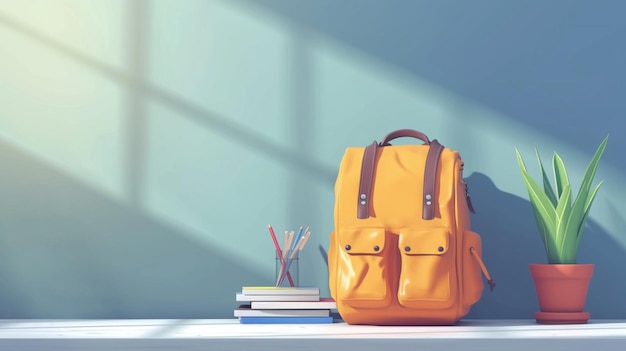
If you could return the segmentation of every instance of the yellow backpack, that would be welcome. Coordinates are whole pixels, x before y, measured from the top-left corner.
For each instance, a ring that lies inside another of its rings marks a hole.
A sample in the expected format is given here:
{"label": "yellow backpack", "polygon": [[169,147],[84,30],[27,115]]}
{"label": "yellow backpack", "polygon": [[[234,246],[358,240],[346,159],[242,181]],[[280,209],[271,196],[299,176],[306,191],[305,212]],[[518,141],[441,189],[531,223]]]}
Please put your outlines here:
{"label": "yellow backpack", "polygon": [[[328,253],[329,289],[342,319],[349,324],[400,325],[444,325],[453,324],[460,320],[480,298],[483,290],[481,269],[493,290],[494,285],[481,259],[481,237],[471,230],[469,212],[473,211],[466,183],[463,178],[463,162],[458,152],[445,147],[416,130],[402,129],[390,133],[379,144],[375,141],[367,147],[347,147],[341,162],[335,186],[334,230],[331,234]],[[390,141],[399,137],[412,137],[423,140],[424,145],[389,145]]]}

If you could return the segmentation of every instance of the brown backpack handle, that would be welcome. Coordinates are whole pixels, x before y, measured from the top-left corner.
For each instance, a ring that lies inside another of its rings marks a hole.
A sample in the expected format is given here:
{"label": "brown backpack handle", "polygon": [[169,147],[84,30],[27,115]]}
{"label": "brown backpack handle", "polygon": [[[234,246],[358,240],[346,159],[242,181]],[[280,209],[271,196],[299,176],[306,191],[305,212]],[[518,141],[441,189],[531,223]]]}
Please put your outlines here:
{"label": "brown backpack handle", "polygon": [[389,141],[401,137],[414,137],[423,140],[429,147],[424,171],[423,198],[423,207],[422,218],[425,220],[432,220],[435,215],[436,202],[435,193],[437,170],[440,156],[444,148],[436,139],[430,141],[423,133],[409,129],[401,129],[388,134],[380,144],[375,141],[365,148],[362,162],[359,187],[359,191],[357,201],[357,218],[362,219],[366,219],[370,217],[369,212],[371,201],[372,184],[375,171],[376,156],[378,147],[390,146]]}
{"label": "brown backpack handle", "polygon": [[379,145],[382,146],[390,146],[389,142],[394,139],[402,137],[411,137],[419,139],[423,141],[428,145],[430,145],[430,141],[426,135],[418,131],[409,129],[401,129],[392,132],[386,135]]}

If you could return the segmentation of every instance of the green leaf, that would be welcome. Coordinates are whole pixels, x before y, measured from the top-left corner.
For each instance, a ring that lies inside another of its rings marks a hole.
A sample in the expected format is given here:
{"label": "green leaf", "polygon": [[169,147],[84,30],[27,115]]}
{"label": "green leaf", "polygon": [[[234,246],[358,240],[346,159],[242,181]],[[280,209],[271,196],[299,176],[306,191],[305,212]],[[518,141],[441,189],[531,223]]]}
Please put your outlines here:
{"label": "green leaf", "polygon": [[[553,204],[537,183],[526,170],[523,160],[518,150],[516,148],[516,152],[519,168],[520,168],[525,185],[529,194],[529,199],[534,210],[534,214],[540,231],[544,240],[544,244],[548,244],[555,237],[556,225],[556,211]],[[546,246],[547,252],[550,248],[550,246]]]}
{"label": "green leaf", "polygon": [[557,189],[557,197],[561,198],[565,186],[570,184],[568,176],[566,170],[565,166],[560,156],[554,151],[553,158],[553,169],[556,187]]}
{"label": "green leaf", "polygon": [[[585,209],[583,214],[576,229],[576,250],[577,250],[581,240],[584,229],[589,213],[592,204],[603,181],[601,181],[594,189],[591,193],[588,200],[585,205]],[[576,255],[578,252],[573,253]],[[575,259],[574,261],[573,263],[575,263]]]}
{"label": "green leaf", "polygon": [[589,195],[585,206],[585,212],[588,213],[594,200],[597,193],[600,187],[604,182],[604,180],[601,180],[596,186],[592,192],[590,196]]}
{"label": "green leaf", "polygon": [[530,196],[531,203],[535,203],[543,218],[548,219],[546,223],[549,226],[554,225],[556,216],[555,207],[537,183],[530,175],[525,168],[521,155],[516,150],[520,168],[525,184]]}
{"label": "green leaf", "polygon": [[569,219],[571,212],[571,207],[570,203],[571,195],[571,188],[569,184],[566,184],[559,199],[556,209],[556,215],[557,241],[563,237],[558,236],[563,233],[560,229],[564,226],[561,224]]}
{"label": "green leaf", "polygon": [[608,140],[608,134],[601,143],[596,150],[592,159],[586,168],[579,192],[577,196],[577,201],[580,196],[585,204],[594,178],[597,170],[598,164],[603,154],[607,144]]}
{"label": "green leaf", "polygon": [[548,177],[543,166],[538,150],[535,147],[535,152],[537,160],[538,160],[540,171],[542,175],[543,184],[544,188],[544,191],[550,200],[553,204],[555,207],[557,204],[557,198],[553,189],[551,185]]}
{"label": "green leaf", "polygon": [[547,258],[549,263],[558,263],[558,252],[556,244],[553,237],[548,233],[548,229],[545,223],[541,218],[537,211],[536,206],[531,204],[531,207],[539,230],[540,236],[545,248]]}
{"label": "green leaf", "polygon": [[563,189],[563,193],[560,199],[556,210],[557,212],[557,221],[556,240],[558,244],[559,263],[575,263],[570,261],[572,260],[571,252],[575,253],[573,258],[575,261],[575,254],[577,251],[576,233],[575,228],[568,226],[572,217],[572,206],[570,205],[571,193],[571,187],[567,183]]}
{"label": "green leaf", "polygon": [[522,171],[527,171],[525,164],[517,148],[515,149],[518,163],[519,167]]}
{"label": "green leaf", "polygon": [[587,218],[590,211],[591,205],[596,196],[598,191],[600,187],[604,181],[601,181],[594,189],[590,195],[586,204],[585,203],[585,208],[583,216],[580,221],[580,222],[579,226],[577,230],[577,235],[579,241],[582,234]]}

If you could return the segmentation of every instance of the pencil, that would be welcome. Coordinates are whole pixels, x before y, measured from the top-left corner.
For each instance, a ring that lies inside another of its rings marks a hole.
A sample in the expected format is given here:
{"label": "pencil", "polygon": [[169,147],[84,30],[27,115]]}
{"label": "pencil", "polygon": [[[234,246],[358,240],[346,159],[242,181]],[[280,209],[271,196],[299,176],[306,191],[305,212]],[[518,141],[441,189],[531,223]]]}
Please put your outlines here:
{"label": "pencil", "polygon": [[287,258],[293,244],[294,235],[295,235],[293,231],[287,233],[287,239],[283,253],[283,257],[286,258]]}
{"label": "pencil", "polygon": [[[285,264],[282,252],[281,251],[280,246],[278,242],[274,231],[271,225],[269,224],[268,223],[268,228],[272,239],[275,246],[276,252],[281,264],[281,267]],[[291,287],[295,286],[292,278],[290,272],[287,272],[287,277]]]}
{"label": "pencil", "polygon": [[295,247],[285,264],[285,269],[279,276],[279,280],[277,284],[278,285],[280,285],[284,279],[285,275],[285,272],[289,273],[289,269],[293,260],[294,260],[298,252],[301,251],[304,246],[308,240],[311,234],[310,232],[306,232],[308,233],[302,237],[298,242]]}
{"label": "pencil", "polygon": [[295,249],[293,250],[295,251],[292,255],[291,258],[293,258],[295,257],[295,253],[296,252],[301,251],[304,246],[306,243],[310,235],[310,232],[307,233],[307,234],[300,239]]}
{"label": "pencil", "polygon": [[288,250],[288,246],[290,242],[289,241],[289,235],[288,231],[285,231],[284,233],[283,250],[283,258],[285,258],[286,252]]}
{"label": "pencil", "polygon": [[276,282],[276,286],[279,286],[282,282],[284,278],[285,273],[286,263],[288,260],[289,251],[293,241],[294,234],[293,230],[292,232],[285,231],[285,238],[284,249],[282,253],[281,268],[279,272],[279,275]]}
{"label": "pencil", "polygon": [[293,242],[291,244],[291,250],[294,251],[301,238],[303,234],[303,226],[300,226],[300,227],[297,233],[294,238]]}

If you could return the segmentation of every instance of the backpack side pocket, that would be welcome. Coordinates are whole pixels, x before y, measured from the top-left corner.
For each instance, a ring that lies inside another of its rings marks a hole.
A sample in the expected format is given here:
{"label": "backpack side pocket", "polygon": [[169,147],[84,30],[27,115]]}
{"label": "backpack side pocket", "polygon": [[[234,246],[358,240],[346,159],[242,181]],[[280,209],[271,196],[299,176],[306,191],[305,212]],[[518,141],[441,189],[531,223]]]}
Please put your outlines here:
{"label": "backpack side pocket", "polygon": [[476,303],[481,297],[484,286],[482,279],[480,266],[474,257],[471,251],[473,249],[479,257],[482,257],[482,251],[481,238],[477,233],[467,230],[464,232],[463,255],[463,306],[470,306]]}

